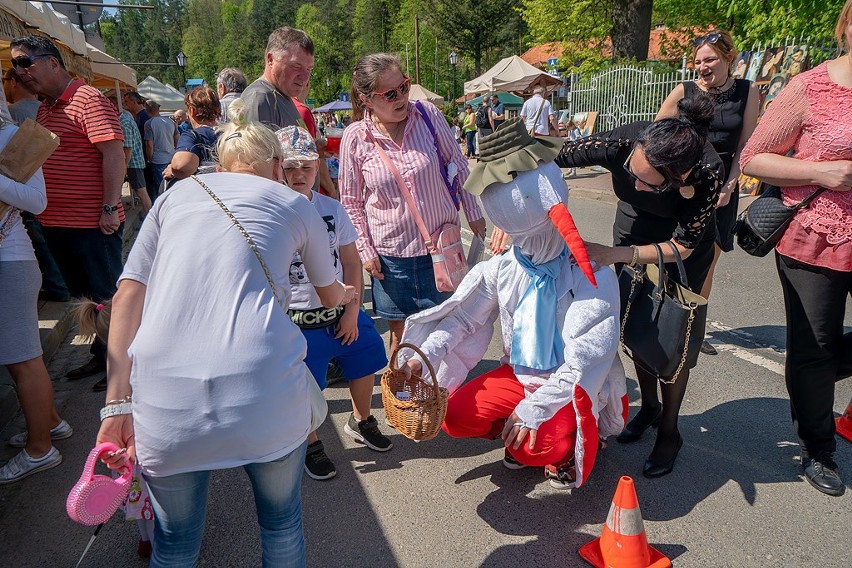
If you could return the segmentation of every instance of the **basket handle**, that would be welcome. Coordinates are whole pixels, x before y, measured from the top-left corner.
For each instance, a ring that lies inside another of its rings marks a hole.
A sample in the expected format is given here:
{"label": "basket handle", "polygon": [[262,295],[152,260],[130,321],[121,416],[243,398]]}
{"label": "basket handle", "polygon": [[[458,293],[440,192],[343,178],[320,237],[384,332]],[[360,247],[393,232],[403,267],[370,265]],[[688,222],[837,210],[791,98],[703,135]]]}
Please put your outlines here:
{"label": "basket handle", "polygon": [[[404,348],[409,348],[416,352],[422,359],[425,363],[430,373],[433,385],[432,385],[437,399],[440,393],[440,387],[437,382],[435,370],[423,352],[415,345],[408,343],[400,343],[391,356],[390,367],[394,373],[400,369],[396,366],[397,360],[397,356],[400,350]],[[424,381],[420,379],[425,384],[429,384]]]}

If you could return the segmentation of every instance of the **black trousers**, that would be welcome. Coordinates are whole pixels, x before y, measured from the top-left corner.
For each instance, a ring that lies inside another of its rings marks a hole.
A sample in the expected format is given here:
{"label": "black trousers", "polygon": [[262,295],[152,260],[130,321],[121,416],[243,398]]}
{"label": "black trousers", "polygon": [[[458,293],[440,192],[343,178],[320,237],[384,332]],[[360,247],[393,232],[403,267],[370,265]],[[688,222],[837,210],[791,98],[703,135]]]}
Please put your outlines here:
{"label": "black trousers", "polygon": [[842,272],[810,265],[776,253],[776,262],[784,297],[787,324],[785,378],[790,401],[794,429],[804,449],[813,456],[821,452],[834,452],[836,448],[835,425],[833,414],[835,382],[852,374],[852,333],[844,333],[843,322],[847,297],[852,296],[852,272]]}

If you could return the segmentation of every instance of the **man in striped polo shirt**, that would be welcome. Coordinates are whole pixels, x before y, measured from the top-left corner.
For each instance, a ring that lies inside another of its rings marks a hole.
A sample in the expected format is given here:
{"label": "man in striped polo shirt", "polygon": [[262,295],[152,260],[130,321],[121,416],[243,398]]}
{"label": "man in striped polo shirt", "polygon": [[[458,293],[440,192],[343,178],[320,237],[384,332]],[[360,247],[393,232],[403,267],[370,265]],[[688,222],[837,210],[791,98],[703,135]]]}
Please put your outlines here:
{"label": "man in striped polo shirt", "polygon": [[[124,213],[120,198],[125,172],[122,131],[116,114],[108,99],[97,90],[70,76],[56,46],[48,39],[38,36],[15,38],[11,43],[12,63],[23,83],[43,98],[36,121],[60,137],[60,145],[43,166],[48,202],[47,208],[39,217],[46,241],[57,262],[72,296],[104,301],[112,297],[122,266],[122,241]],[[68,379],[79,379],[105,370],[106,345],[96,341],[92,348],[93,358],[85,365],[68,373]]]}

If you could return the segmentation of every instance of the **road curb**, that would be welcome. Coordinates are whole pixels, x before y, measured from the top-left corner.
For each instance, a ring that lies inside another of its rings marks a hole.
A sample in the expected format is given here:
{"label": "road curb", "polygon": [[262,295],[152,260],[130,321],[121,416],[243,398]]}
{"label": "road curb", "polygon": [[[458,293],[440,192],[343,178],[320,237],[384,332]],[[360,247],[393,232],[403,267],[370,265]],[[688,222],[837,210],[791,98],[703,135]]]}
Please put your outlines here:
{"label": "road curb", "polygon": [[[64,302],[55,302],[39,301],[39,330],[44,359],[46,364],[50,362],[75,322],[73,317],[74,301]],[[0,366],[0,431],[4,430],[14,419],[20,408],[14,384],[5,366]],[[129,191],[123,191],[123,199],[125,210],[125,224],[123,254],[125,259],[131,246],[142,220],[141,206],[131,204]]]}

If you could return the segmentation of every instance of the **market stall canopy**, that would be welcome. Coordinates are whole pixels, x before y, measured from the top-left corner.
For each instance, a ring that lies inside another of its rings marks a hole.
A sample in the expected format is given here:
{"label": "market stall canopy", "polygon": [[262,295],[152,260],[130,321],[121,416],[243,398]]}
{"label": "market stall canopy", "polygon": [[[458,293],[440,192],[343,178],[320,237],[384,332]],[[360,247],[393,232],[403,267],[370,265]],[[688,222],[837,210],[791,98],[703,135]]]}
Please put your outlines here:
{"label": "market stall canopy", "polygon": [[481,105],[482,99],[487,95],[489,96],[493,94],[497,95],[500,102],[508,107],[519,107],[523,106],[524,100],[523,98],[506,92],[498,92],[494,93],[487,93],[469,100],[464,101],[464,104],[469,104],[475,108]]}
{"label": "market stall canopy", "polygon": [[552,90],[563,84],[559,79],[527,63],[518,56],[513,55],[502,60],[480,76],[464,84],[464,94],[479,94],[494,91],[507,91],[531,93],[534,87],[541,86],[548,90]]}
{"label": "market stall canopy", "polygon": [[421,100],[425,100],[437,106],[445,105],[445,99],[439,95],[418,84],[411,84],[409,99],[413,101]]}
{"label": "market stall canopy", "polygon": [[179,109],[185,109],[184,96],[172,86],[164,84],[151,76],[148,76],[138,84],[137,90],[142,97],[153,100],[159,103],[163,112],[172,112]]}
{"label": "market stall canopy", "polygon": [[56,12],[47,3],[16,0],[0,0],[0,59],[5,70],[10,64],[10,41],[16,37],[31,35],[40,35],[53,40],[60,52],[66,67],[71,74],[88,81],[92,78],[91,66],[87,57],[87,48],[84,34],[76,25],[72,25],[67,17]]}
{"label": "market stall canopy", "polygon": [[350,102],[336,100],[314,109],[312,112],[330,112],[346,110],[351,110],[352,107]]}
{"label": "market stall canopy", "polygon": [[99,88],[116,88],[115,81],[119,82],[118,90],[135,90],[137,86],[136,73],[133,69],[122,64],[117,60],[111,56],[91,45],[88,45],[89,56],[93,75],[92,86]]}

